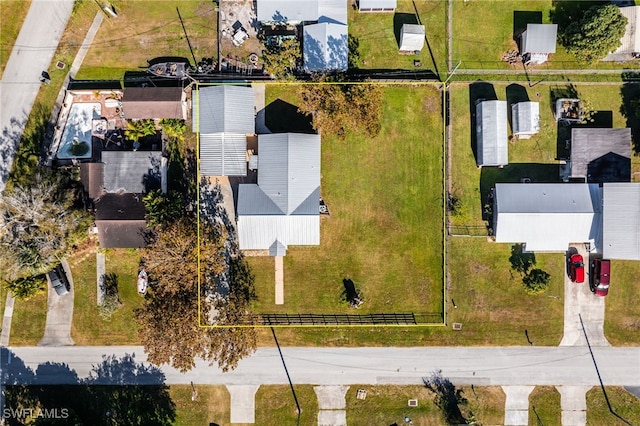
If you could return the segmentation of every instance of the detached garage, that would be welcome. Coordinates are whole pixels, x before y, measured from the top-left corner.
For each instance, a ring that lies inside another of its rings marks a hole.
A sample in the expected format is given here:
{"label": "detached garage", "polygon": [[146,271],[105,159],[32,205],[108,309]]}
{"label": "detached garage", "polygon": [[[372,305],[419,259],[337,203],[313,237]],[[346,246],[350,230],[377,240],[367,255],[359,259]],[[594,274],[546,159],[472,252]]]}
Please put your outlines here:
{"label": "detached garage", "polygon": [[408,24],[404,24],[401,29],[400,40],[400,47],[399,49],[401,53],[407,53],[420,52],[424,46],[425,36],[425,27],[422,25]]}

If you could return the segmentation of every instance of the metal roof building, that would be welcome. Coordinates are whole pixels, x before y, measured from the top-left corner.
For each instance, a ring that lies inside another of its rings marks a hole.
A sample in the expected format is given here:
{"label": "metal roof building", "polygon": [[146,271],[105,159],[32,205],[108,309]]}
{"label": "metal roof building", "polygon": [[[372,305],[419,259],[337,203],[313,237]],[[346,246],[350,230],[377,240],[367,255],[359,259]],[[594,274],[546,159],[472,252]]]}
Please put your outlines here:
{"label": "metal roof building", "polygon": [[508,164],[507,101],[491,100],[479,102],[476,106],[476,131],[477,153],[477,166],[502,166]]}
{"label": "metal roof building", "polygon": [[600,183],[607,182],[631,182],[631,128],[572,128],[571,133],[571,148],[570,159],[571,177],[576,178],[581,177],[586,178],[588,182]]}
{"label": "metal roof building", "polygon": [[513,243],[524,243],[527,251],[566,251],[570,243],[590,242],[594,250],[601,245],[602,231],[602,192],[598,184],[583,184],[553,183],[543,184],[497,183],[495,187],[493,215],[494,219],[494,233],[496,242]]}
{"label": "metal roof building", "polygon": [[320,24],[305,25],[303,29],[303,53],[304,69],[309,72],[340,71],[345,71],[348,67],[348,30],[346,25],[329,23],[318,23]]}
{"label": "metal roof building", "polygon": [[[223,132],[246,134],[255,134],[255,117],[253,99],[254,95],[252,87],[225,85],[218,86],[200,87],[193,97],[193,131],[205,134]],[[195,127],[199,124],[199,129]]]}
{"label": "metal roof building", "polygon": [[627,260],[640,260],[640,183],[603,183],[603,236],[602,253],[605,258]]}
{"label": "metal roof building", "polygon": [[103,151],[102,155],[104,182],[103,181],[105,192],[147,193],[150,189],[155,189],[160,187],[161,175],[161,163],[162,153],[158,151]]}
{"label": "metal roof building", "polygon": [[347,0],[318,0],[318,17],[317,19],[319,23],[330,23],[347,25],[348,15],[348,9]]}
{"label": "metal roof building", "polygon": [[522,139],[526,139],[540,131],[540,123],[539,102],[520,102],[511,105],[512,113],[512,133]]}
{"label": "metal roof building", "polygon": [[358,8],[359,12],[380,12],[378,13],[387,12],[394,12],[397,6],[397,0],[358,0]]}
{"label": "metal roof building", "polygon": [[257,7],[257,20],[261,22],[290,23],[297,23],[307,21],[316,21],[318,18],[318,0],[307,0],[303,1],[297,0],[257,0],[256,9]]}
{"label": "metal roof building", "polygon": [[621,46],[613,54],[624,53],[635,53],[640,52],[640,6],[628,6],[619,8],[622,15],[627,18],[627,24],[625,32],[621,40]]}
{"label": "metal roof building", "polygon": [[168,119],[172,118],[177,119],[186,119],[186,96],[181,87],[127,87],[124,91],[122,102],[122,109],[127,119]]}
{"label": "metal roof building", "polygon": [[319,216],[320,176],[320,135],[288,133],[280,134],[258,135],[258,184],[240,184],[238,192],[238,232],[240,249],[269,249],[271,254],[283,252],[288,245],[318,245],[320,237]]}
{"label": "metal roof building", "polygon": [[522,55],[526,63],[540,64],[545,62],[548,58],[548,54],[556,52],[557,24],[527,24],[527,29],[522,33],[521,40]]}
{"label": "metal roof building", "polygon": [[403,24],[401,28],[400,37],[400,45],[399,50],[408,52],[421,51],[424,45],[425,37],[425,29],[424,25],[407,24]]}
{"label": "metal roof building", "polygon": [[246,158],[247,142],[245,134],[232,133],[213,133],[211,134],[201,134],[199,146],[200,148],[200,174],[203,176],[247,176],[247,160]]}

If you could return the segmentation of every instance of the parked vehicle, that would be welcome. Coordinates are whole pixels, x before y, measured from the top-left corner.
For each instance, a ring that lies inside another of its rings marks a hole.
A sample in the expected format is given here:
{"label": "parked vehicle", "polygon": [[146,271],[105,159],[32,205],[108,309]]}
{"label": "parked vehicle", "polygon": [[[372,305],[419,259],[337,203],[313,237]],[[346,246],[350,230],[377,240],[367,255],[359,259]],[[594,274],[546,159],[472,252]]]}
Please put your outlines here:
{"label": "parked vehicle", "polygon": [[137,288],[138,294],[143,295],[145,295],[147,291],[148,283],[148,277],[146,272],[143,268],[139,273],[137,281]]}
{"label": "parked vehicle", "polygon": [[570,263],[569,268],[570,273],[569,275],[572,282],[579,283],[584,283],[584,266],[583,257],[579,254],[573,254],[570,259]]}
{"label": "parked vehicle", "polygon": [[610,282],[610,260],[600,259],[595,259],[592,265],[592,277],[593,277],[590,281],[590,290],[596,294],[594,295],[603,297],[607,295],[609,290]]}
{"label": "parked vehicle", "polygon": [[56,292],[58,296],[63,296],[69,293],[70,286],[63,268],[60,264],[47,274],[50,280],[52,286]]}

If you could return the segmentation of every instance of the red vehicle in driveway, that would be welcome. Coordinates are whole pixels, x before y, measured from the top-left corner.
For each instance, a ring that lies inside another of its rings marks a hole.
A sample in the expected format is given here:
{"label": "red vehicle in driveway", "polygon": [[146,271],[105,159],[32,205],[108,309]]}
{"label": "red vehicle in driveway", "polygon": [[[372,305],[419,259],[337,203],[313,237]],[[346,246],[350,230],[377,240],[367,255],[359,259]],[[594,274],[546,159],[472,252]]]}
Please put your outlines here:
{"label": "red vehicle in driveway", "polygon": [[569,268],[570,273],[569,275],[572,282],[579,283],[584,283],[584,266],[583,257],[579,254],[573,254],[570,259],[570,263]]}
{"label": "red vehicle in driveway", "polygon": [[595,259],[592,270],[593,278],[590,283],[591,291],[595,293],[595,295],[603,297],[607,295],[608,293],[610,281],[610,261],[603,259]]}

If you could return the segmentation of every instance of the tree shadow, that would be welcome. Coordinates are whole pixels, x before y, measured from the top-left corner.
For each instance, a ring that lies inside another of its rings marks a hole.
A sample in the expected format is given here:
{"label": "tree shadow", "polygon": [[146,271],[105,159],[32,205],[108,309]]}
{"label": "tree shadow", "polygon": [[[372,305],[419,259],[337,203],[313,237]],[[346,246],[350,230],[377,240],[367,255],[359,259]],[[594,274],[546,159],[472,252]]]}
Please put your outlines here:
{"label": "tree shadow", "polygon": [[363,302],[362,298],[360,294],[356,288],[354,282],[349,278],[344,278],[343,281],[344,291],[343,289],[342,296],[343,300],[347,302],[351,307],[356,308],[360,306]]}
{"label": "tree shadow", "polygon": [[401,43],[401,30],[403,25],[406,24],[419,25],[419,21],[416,14],[406,13],[395,13],[393,18],[394,32],[398,48],[399,50]]}
{"label": "tree shadow", "polygon": [[524,246],[523,244],[514,244],[511,248],[511,256],[508,258],[511,264],[511,268],[519,273],[523,276],[527,274],[532,267],[536,265],[535,253],[531,252],[526,252],[523,250]]}
{"label": "tree shadow", "polygon": [[289,132],[313,134],[317,133],[313,129],[311,117],[299,112],[298,107],[287,102],[281,99],[276,99],[265,107],[265,125],[274,133],[284,133]]}
{"label": "tree shadow", "polygon": [[[469,424],[470,419],[466,418],[462,411],[461,407],[466,406],[468,402],[462,395],[463,389],[456,389],[449,379],[442,376],[441,371],[436,371],[428,378],[422,378],[425,387],[435,394],[435,403],[441,410],[447,424]],[[473,419],[473,414],[469,410],[468,417]]]}
{"label": "tree shadow", "polygon": [[481,101],[486,100],[498,100],[497,95],[493,84],[480,80],[479,80],[469,85],[470,126],[470,144],[474,157],[475,163],[478,163],[477,145],[476,128],[477,130],[476,104]]}
{"label": "tree shadow", "polygon": [[521,37],[522,33],[526,30],[528,24],[542,24],[542,11],[513,11],[513,39],[517,44],[521,53],[522,49],[521,42]]}
{"label": "tree shadow", "polygon": [[626,127],[631,128],[633,154],[640,155],[640,84],[635,84],[627,82],[622,86],[621,90],[622,104],[620,108],[620,112],[626,118]]}

